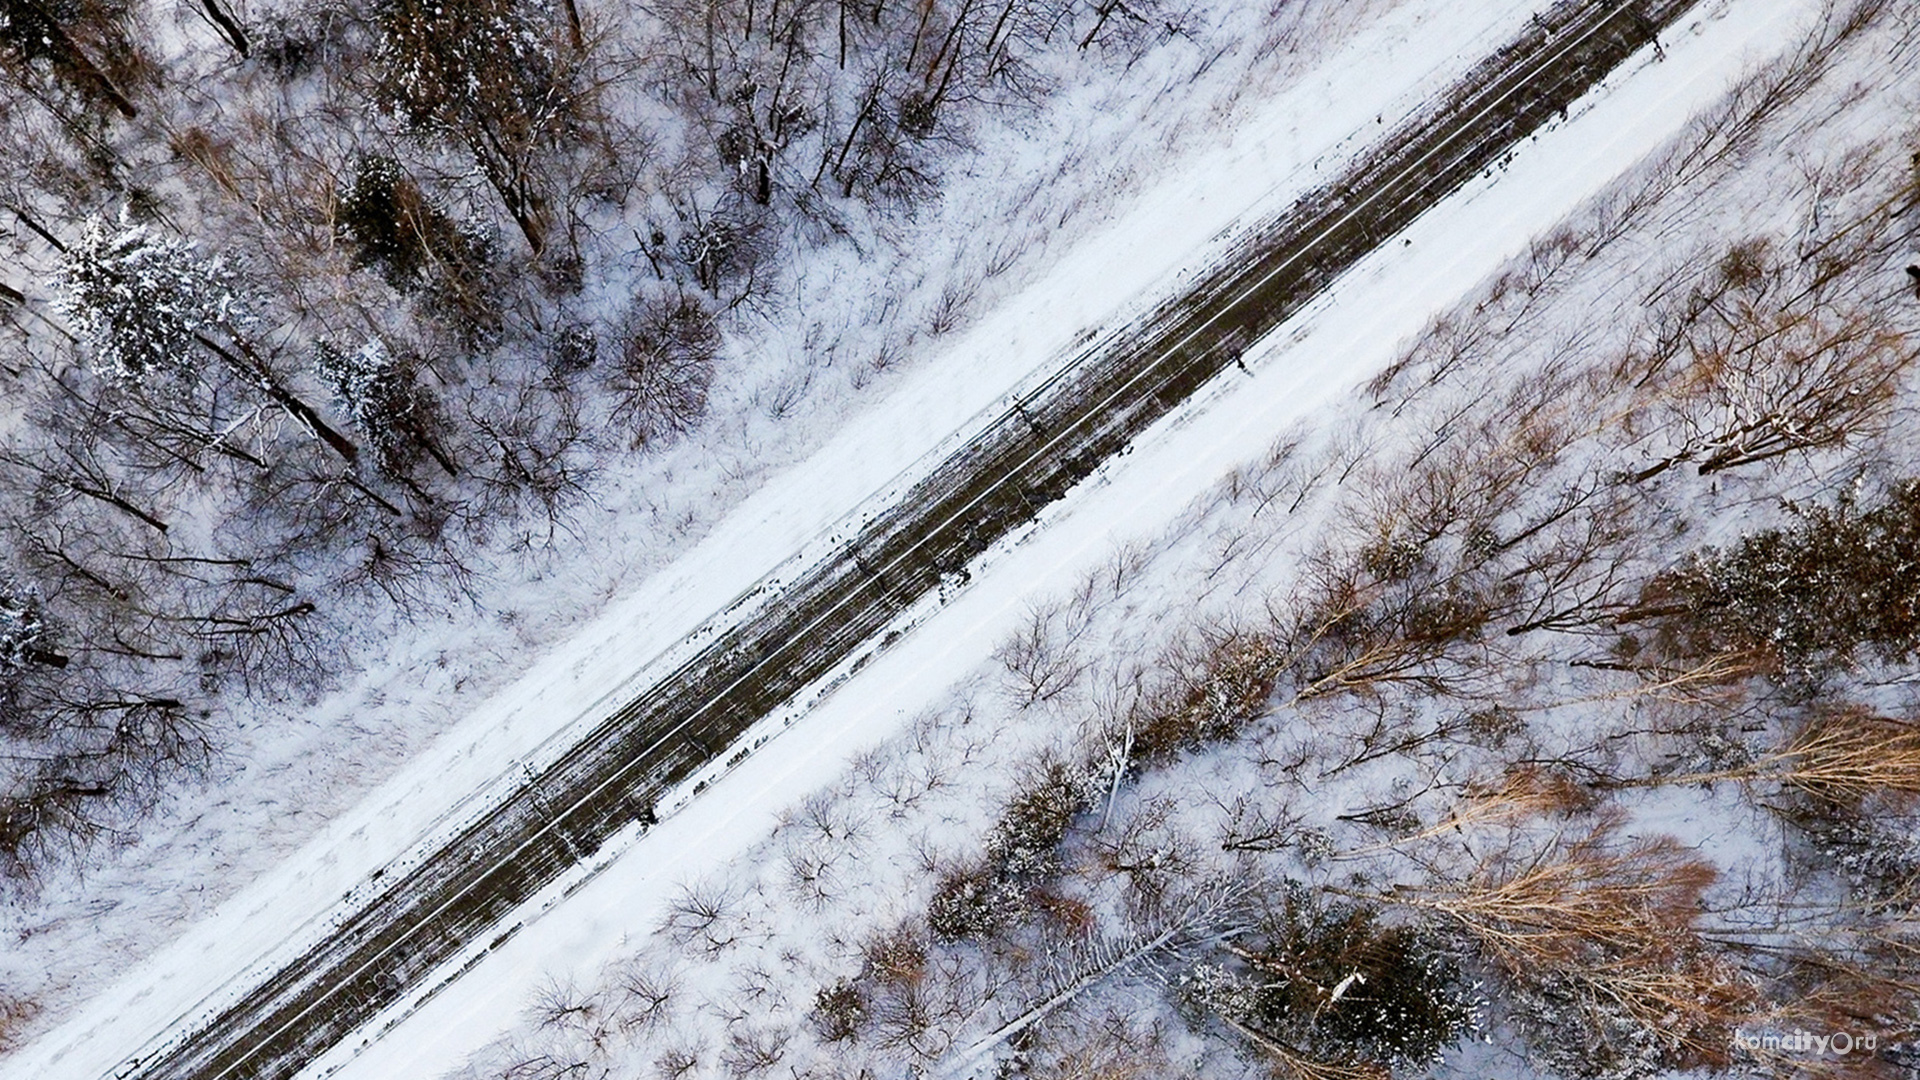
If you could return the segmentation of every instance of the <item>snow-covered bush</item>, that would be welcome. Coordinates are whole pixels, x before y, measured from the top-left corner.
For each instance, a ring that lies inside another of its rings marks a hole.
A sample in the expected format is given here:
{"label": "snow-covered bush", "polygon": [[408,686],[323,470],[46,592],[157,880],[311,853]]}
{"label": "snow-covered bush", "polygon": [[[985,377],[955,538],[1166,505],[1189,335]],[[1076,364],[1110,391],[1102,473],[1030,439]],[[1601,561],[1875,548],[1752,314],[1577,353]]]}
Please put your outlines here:
{"label": "snow-covered bush", "polygon": [[996,872],[996,867],[983,863],[952,868],[940,877],[928,906],[927,924],[936,939],[946,942],[977,941],[987,938],[1016,923],[1027,911],[1026,895],[1017,882]]}
{"label": "snow-covered bush", "polygon": [[950,942],[983,939],[1013,925],[1032,912],[1042,897],[1039,886],[1060,869],[1060,845],[1067,838],[1075,817],[1087,809],[1092,792],[1088,773],[1077,767],[1054,759],[1037,765],[1011,795],[987,839],[985,854],[976,862],[949,867],[939,881],[927,912],[928,925],[937,939]]}
{"label": "snow-covered bush", "polygon": [[662,298],[636,300],[621,329],[610,382],[617,399],[613,414],[631,430],[635,447],[653,439],[687,430],[704,411],[721,340],[719,327],[712,313],[694,296],[676,293]]}
{"label": "snow-covered bush", "polygon": [[859,1034],[867,1019],[867,1007],[865,996],[856,983],[844,980],[822,989],[816,995],[812,1016],[821,1039],[829,1044],[852,1040]]}
{"label": "snow-covered bush", "polygon": [[1897,897],[1916,880],[1920,880],[1920,845],[1916,845],[1912,817],[1892,817],[1818,799],[1788,798],[1775,811],[1797,831],[1800,842],[1789,849],[1806,874],[1838,877],[1858,892],[1876,901]]}
{"label": "snow-covered bush", "polygon": [[1000,873],[1016,880],[1033,880],[1053,872],[1058,866],[1058,847],[1066,838],[1075,817],[1086,810],[1092,793],[1085,773],[1078,768],[1056,760],[1038,767],[1010,798],[988,841],[988,850]]}

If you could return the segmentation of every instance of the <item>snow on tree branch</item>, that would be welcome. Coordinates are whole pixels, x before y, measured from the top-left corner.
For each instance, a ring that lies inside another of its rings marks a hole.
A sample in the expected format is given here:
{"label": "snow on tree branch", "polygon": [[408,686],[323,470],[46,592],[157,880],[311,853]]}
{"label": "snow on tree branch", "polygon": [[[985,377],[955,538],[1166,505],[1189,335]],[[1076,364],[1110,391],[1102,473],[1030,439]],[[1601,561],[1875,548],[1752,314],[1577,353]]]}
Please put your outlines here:
{"label": "snow on tree branch", "polygon": [[71,321],[101,374],[136,382],[155,371],[183,368],[199,350],[198,339],[208,331],[232,327],[248,321],[237,299],[233,276],[220,259],[201,256],[194,242],[158,237],[148,226],[130,222],[125,215],[112,225],[97,218],[88,222],[54,274],[55,309]]}

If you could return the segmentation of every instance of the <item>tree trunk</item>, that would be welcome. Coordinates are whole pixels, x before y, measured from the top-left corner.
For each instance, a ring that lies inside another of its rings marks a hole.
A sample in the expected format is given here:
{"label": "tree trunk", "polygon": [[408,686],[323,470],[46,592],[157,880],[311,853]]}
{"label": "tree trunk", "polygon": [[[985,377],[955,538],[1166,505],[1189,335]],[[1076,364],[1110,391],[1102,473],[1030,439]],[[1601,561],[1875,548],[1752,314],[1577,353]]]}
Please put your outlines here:
{"label": "tree trunk", "polygon": [[716,24],[716,11],[719,0],[706,0],[705,21],[705,61],[707,86],[711,100],[717,101],[719,97],[715,48]]}
{"label": "tree trunk", "polygon": [[19,221],[57,251],[63,254],[67,253],[67,246],[48,230],[23,208],[16,206],[8,207]]}
{"label": "tree trunk", "polygon": [[349,464],[356,462],[358,455],[358,446],[327,424],[316,410],[279,384],[269,369],[242,344],[240,350],[248,355],[243,359],[203,334],[196,334],[197,341],[237,370],[253,379],[273,402],[294,418]]}
{"label": "tree trunk", "polygon": [[1117,972],[1173,944],[1186,927],[1174,926],[1069,982],[1065,987],[972,1045],[951,1061],[949,1067],[941,1071],[942,1076],[957,1076],[979,1063],[987,1054]]}
{"label": "tree trunk", "polygon": [[163,534],[169,532],[169,526],[159,518],[106,489],[92,487],[69,478],[64,481],[68,487],[77,493],[114,507],[143,522]]}
{"label": "tree trunk", "polygon": [[248,57],[250,52],[248,40],[243,28],[226,11],[221,8],[217,0],[202,0],[202,5],[208,16],[225,39],[243,59]]}

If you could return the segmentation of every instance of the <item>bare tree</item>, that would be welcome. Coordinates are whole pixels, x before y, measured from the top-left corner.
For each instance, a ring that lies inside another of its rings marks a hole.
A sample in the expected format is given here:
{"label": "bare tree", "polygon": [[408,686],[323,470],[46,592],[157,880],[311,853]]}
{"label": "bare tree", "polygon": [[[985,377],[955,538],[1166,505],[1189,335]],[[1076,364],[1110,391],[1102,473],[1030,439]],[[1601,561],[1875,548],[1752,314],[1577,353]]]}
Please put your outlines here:
{"label": "bare tree", "polygon": [[703,414],[721,340],[716,320],[697,298],[677,293],[657,300],[640,300],[630,309],[619,337],[611,385],[616,397],[615,415],[629,426],[635,446],[659,437],[686,431]]}
{"label": "bare tree", "polygon": [[556,12],[542,0],[468,0],[432,6],[419,0],[381,0],[374,12],[381,38],[374,60],[378,74],[377,94],[383,104],[412,128],[461,147],[470,155],[537,257],[546,250],[554,223],[554,192],[549,170],[558,147],[556,138],[576,126],[583,101],[574,76],[579,57],[571,43],[557,36]]}

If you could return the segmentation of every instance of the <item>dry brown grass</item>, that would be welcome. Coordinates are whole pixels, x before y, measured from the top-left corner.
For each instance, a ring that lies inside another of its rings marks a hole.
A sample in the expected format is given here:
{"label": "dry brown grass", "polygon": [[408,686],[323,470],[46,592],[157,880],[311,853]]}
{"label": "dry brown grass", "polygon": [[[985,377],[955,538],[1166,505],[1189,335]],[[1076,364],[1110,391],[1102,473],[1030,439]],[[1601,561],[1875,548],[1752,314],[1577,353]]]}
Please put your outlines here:
{"label": "dry brown grass", "polygon": [[1418,835],[1433,835],[1453,829],[1504,823],[1553,814],[1563,814],[1590,808],[1594,802],[1591,793],[1563,773],[1537,764],[1525,763],[1509,767],[1497,783],[1472,785],[1458,809],[1447,819]]}
{"label": "dry brown grass", "polygon": [[1436,881],[1423,888],[1396,893],[1384,899],[1441,915],[1462,928],[1508,976],[1523,984],[1554,978],[1574,987],[1591,1013],[1630,1018],[1666,1048],[1675,1066],[1714,1065],[1727,1059],[1731,1031],[1753,1013],[1757,991],[1733,964],[1709,947],[1696,930],[1704,892],[1716,877],[1716,869],[1693,850],[1668,837],[1621,841],[1618,818],[1606,817],[1586,836],[1553,842],[1529,857],[1515,858],[1511,851],[1485,859],[1460,881]]}
{"label": "dry brown grass", "polygon": [[28,999],[15,997],[0,991],[0,1053],[10,1052],[18,1046],[18,1039],[25,1028],[39,1012],[39,1004]]}
{"label": "dry brown grass", "polygon": [[1801,724],[1782,745],[1740,765],[1724,769],[1648,778],[1635,786],[1655,786],[1731,780],[1748,783],[1767,780],[1835,805],[1852,806],[1881,797],[1904,809],[1920,798],[1920,726],[1909,720],[1887,718],[1855,706],[1823,710]]}

